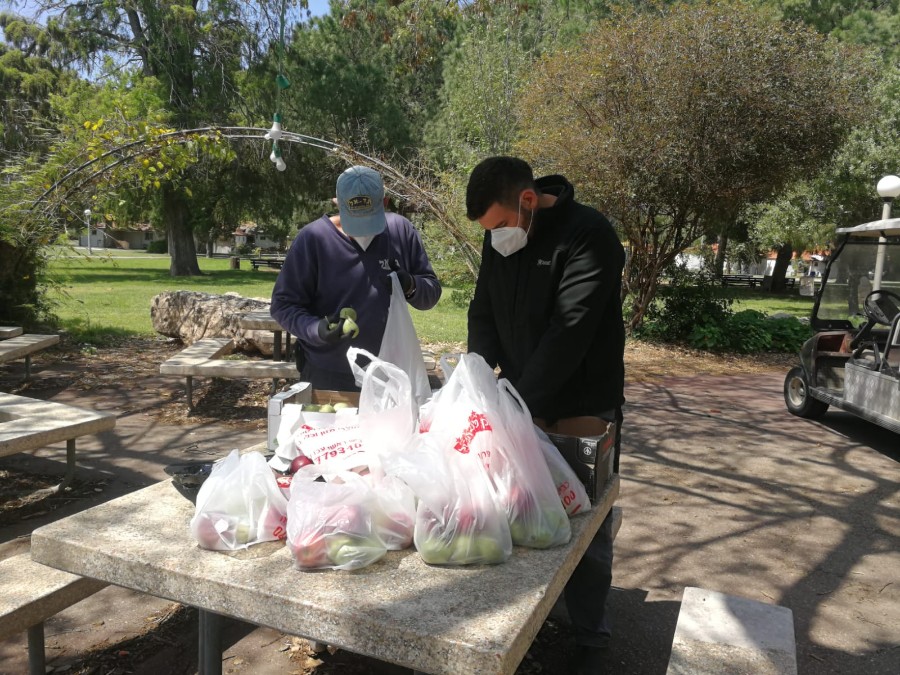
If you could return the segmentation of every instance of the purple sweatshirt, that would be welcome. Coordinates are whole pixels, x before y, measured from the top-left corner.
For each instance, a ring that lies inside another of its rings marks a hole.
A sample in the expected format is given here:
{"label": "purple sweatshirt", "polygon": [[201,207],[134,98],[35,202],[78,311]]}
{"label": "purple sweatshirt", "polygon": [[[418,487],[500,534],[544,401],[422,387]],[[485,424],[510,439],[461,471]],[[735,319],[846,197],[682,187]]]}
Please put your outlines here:
{"label": "purple sweatshirt", "polygon": [[[308,363],[318,369],[341,373],[351,373],[345,352],[350,345],[378,354],[385,329],[391,295],[391,287],[386,277],[390,274],[390,260],[394,259],[415,278],[415,291],[408,301],[415,309],[426,310],[432,308],[440,298],[441,288],[428,259],[418,233],[407,219],[394,213],[386,213],[386,230],[375,237],[365,251],[354,241],[337,229],[326,215],[303,227],[295,238],[276,281],[272,294],[271,313],[278,323],[302,343]],[[317,324],[323,316],[335,314],[345,307],[356,309],[359,336],[351,341],[329,346],[318,337]]]}

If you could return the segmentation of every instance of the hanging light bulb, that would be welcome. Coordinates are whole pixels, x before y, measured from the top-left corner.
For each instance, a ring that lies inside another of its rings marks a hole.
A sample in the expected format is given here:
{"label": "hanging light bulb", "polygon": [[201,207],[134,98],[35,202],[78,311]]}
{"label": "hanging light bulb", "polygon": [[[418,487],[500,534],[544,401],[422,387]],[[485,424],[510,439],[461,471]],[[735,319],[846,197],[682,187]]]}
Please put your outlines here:
{"label": "hanging light bulb", "polygon": [[281,118],[280,114],[276,113],[273,116],[273,123],[271,128],[265,135],[265,139],[276,141],[280,139],[282,135],[282,131]]}
{"label": "hanging light bulb", "polygon": [[269,158],[275,165],[275,166],[278,171],[282,171],[286,170],[286,164],[283,159],[281,150],[276,140],[273,144],[273,148]]}

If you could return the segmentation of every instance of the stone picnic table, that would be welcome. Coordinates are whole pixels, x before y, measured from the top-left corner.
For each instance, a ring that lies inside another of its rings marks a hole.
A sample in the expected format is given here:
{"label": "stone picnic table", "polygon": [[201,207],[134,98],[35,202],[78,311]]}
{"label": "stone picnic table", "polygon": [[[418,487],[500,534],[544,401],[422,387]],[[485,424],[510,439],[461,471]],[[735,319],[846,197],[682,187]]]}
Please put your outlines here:
{"label": "stone picnic table", "polygon": [[116,416],[63,404],[24,397],[0,392],[0,457],[41,448],[64,439],[67,444],[67,473],[59,487],[65,487],[73,478],[76,466],[76,441],[77,437],[113,429],[116,423]]}
{"label": "stone picnic table", "polygon": [[24,330],[20,327],[8,326],[0,326],[0,340],[3,340],[18,336],[22,334]]}
{"label": "stone picnic table", "polygon": [[34,562],[200,608],[200,673],[222,673],[221,622],[224,615],[434,675],[509,675],[515,671],[595,533],[611,509],[619,491],[619,477],[614,474],[592,510],[571,520],[573,537],[567,545],[546,550],[516,548],[507,563],[491,566],[439,567],[426,565],[413,549],[390,552],[374,565],[352,572],[332,571],[299,572],[293,568],[290,551],[283,542],[268,542],[232,554],[201,550],[193,539],[188,526],[195,507],[167,480],[34,530],[30,548]]}
{"label": "stone picnic table", "polygon": [[290,360],[291,356],[290,344],[291,340],[290,333],[286,332],[271,315],[269,311],[265,310],[247,312],[243,315],[239,322],[240,327],[244,329],[257,330],[267,330],[273,332],[274,337],[273,346],[273,360],[277,361],[282,360],[282,331],[286,335],[283,359]]}

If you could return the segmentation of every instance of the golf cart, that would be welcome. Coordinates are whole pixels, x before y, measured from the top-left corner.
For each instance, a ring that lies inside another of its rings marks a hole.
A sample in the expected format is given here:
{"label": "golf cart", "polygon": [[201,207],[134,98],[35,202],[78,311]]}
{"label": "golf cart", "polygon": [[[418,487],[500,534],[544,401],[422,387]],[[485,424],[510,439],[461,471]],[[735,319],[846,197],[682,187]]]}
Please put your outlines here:
{"label": "golf cart", "polygon": [[882,220],[837,230],[840,240],[825,269],[812,312],[811,325],[816,332],[800,349],[800,364],[787,374],[784,385],[784,396],[787,408],[792,414],[811,419],[819,418],[832,406],[849,412],[900,434],[900,218],[891,219],[891,201],[900,194],[900,178],[888,175],[879,182],[878,191],[884,202]]}

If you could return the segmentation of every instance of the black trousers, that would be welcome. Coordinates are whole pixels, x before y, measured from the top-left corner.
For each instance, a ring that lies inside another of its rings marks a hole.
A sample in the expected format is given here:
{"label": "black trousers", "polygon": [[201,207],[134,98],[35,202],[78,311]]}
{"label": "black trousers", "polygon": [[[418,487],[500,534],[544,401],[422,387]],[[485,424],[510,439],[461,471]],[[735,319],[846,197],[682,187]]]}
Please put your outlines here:
{"label": "black trousers", "polygon": [[[585,646],[606,647],[610,642],[612,631],[611,617],[607,605],[612,579],[613,547],[612,525],[613,521],[611,510],[602,524],[566,585],[564,592],[567,610],[575,631],[576,644]],[[622,411],[620,407],[614,413],[617,424],[615,445],[614,470],[618,474],[621,442]]]}

